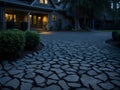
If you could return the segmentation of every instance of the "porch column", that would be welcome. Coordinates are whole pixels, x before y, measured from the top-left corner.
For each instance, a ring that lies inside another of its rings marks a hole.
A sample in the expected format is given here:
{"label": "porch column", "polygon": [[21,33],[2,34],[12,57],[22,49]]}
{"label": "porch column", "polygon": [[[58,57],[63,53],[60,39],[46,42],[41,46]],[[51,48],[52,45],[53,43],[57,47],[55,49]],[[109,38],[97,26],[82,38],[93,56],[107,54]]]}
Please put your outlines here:
{"label": "porch column", "polygon": [[0,7],[0,29],[6,29],[6,25],[5,18],[5,8],[4,7]]}
{"label": "porch column", "polygon": [[51,18],[51,14],[49,12],[48,17],[48,31],[50,31],[51,22],[52,22]]}
{"label": "porch column", "polygon": [[27,20],[28,24],[28,30],[30,30],[30,12],[28,12],[28,22]]}

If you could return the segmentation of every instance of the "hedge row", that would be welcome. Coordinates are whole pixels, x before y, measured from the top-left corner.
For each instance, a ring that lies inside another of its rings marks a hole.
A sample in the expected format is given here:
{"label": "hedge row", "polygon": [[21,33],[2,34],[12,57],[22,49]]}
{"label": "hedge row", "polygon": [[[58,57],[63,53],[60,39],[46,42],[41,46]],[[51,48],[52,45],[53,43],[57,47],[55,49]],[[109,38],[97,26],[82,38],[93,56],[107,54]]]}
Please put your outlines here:
{"label": "hedge row", "polygon": [[113,31],[112,34],[112,39],[115,41],[120,41],[120,31]]}
{"label": "hedge row", "polygon": [[30,50],[35,48],[39,45],[40,41],[40,38],[39,33],[32,31],[28,31],[24,32],[19,30],[3,30],[5,31],[1,31],[0,34],[0,58],[5,58],[3,57],[8,58],[15,58],[20,56],[24,50],[25,49]]}

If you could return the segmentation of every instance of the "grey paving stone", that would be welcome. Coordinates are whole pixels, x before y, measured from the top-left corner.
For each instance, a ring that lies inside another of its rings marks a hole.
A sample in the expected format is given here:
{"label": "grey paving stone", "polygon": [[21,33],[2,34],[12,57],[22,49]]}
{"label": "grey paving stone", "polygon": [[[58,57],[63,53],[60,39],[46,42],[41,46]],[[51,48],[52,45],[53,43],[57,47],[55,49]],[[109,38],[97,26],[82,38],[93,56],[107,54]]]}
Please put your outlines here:
{"label": "grey paving stone", "polygon": [[100,74],[96,76],[95,77],[101,80],[106,81],[108,79],[107,75],[103,73],[104,74]]}
{"label": "grey paving stone", "polygon": [[50,67],[42,67],[43,70],[45,70],[49,71],[50,69]]}
{"label": "grey paving stone", "polygon": [[89,70],[89,68],[85,66],[80,66],[80,69],[83,70]]}
{"label": "grey paving stone", "polygon": [[97,73],[101,73],[102,71],[95,67],[93,67],[91,68],[97,72]]}
{"label": "grey paving stone", "polygon": [[20,87],[20,90],[31,90],[32,86],[32,84],[30,83],[22,83]]}
{"label": "grey paving stone", "polygon": [[66,73],[60,73],[57,75],[61,78],[65,77],[66,75]]}
{"label": "grey paving stone", "polygon": [[43,90],[43,88],[37,87],[33,87],[32,90]]}
{"label": "grey paving stone", "polygon": [[5,64],[4,67],[5,70],[9,70],[14,66],[10,64],[9,64]]}
{"label": "grey paving stone", "polygon": [[79,80],[79,76],[75,75],[67,75],[64,79],[69,82],[77,82]]}
{"label": "grey paving stone", "polygon": [[79,70],[78,73],[80,75],[86,73],[86,71],[84,70]]}
{"label": "grey paving stone", "polygon": [[58,83],[62,88],[64,90],[69,90],[70,88],[64,80],[60,80]]}
{"label": "grey paving stone", "polygon": [[5,77],[0,78],[0,83],[3,85],[7,82],[12,79],[11,77],[7,76]]}
{"label": "grey paving stone", "polygon": [[26,79],[30,79],[34,78],[36,74],[32,72],[28,73],[24,76]]}
{"label": "grey paving stone", "polygon": [[47,71],[45,70],[35,70],[36,73],[41,74],[47,73]]}
{"label": "grey paving stone", "polygon": [[48,79],[47,84],[47,85],[56,84],[58,82],[55,80]]}
{"label": "grey paving stone", "polygon": [[20,79],[24,76],[24,73],[21,73],[19,74],[13,76]]}
{"label": "grey paving stone", "polygon": [[78,64],[78,61],[70,61],[71,64]]}
{"label": "grey paving stone", "polygon": [[75,69],[71,68],[67,68],[66,71],[71,72],[77,72]]}
{"label": "grey paving stone", "polygon": [[30,63],[33,65],[39,65],[43,63],[39,61],[35,61]]}
{"label": "grey paving stone", "polygon": [[31,54],[26,55],[29,57],[33,57],[33,55]]}
{"label": "grey paving stone", "polygon": [[45,82],[45,78],[41,76],[39,76],[39,75],[35,77],[35,81],[37,85],[39,85]]}
{"label": "grey paving stone", "polygon": [[79,83],[69,83],[67,84],[71,87],[77,88],[81,87],[81,84]]}
{"label": "grey paving stone", "polygon": [[7,88],[3,88],[0,90],[12,90],[8,88]]}
{"label": "grey paving stone", "polygon": [[88,70],[88,74],[92,76],[94,75],[98,75],[97,74],[94,70],[90,70],[89,72]]}
{"label": "grey paving stone", "polygon": [[115,72],[106,72],[109,76],[110,77],[119,76],[119,74]]}
{"label": "grey paving stone", "polygon": [[22,77],[21,81],[27,83],[33,83],[33,80],[27,79],[23,79]]}
{"label": "grey paving stone", "polygon": [[111,80],[112,83],[120,87],[120,81],[116,80]]}
{"label": "grey paving stone", "polygon": [[44,65],[43,63],[43,66],[48,67],[51,65],[49,63],[45,63]]}
{"label": "grey paving stone", "polygon": [[47,72],[42,74],[43,76],[47,78],[48,77],[54,73],[50,71]]}
{"label": "grey paving stone", "polygon": [[92,89],[84,88],[79,88],[77,89],[75,90],[90,90]]}
{"label": "grey paving stone", "polygon": [[50,69],[58,74],[63,72],[63,70],[56,68],[54,68]]}
{"label": "grey paving stone", "polygon": [[61,68],[65,70],[70,67],[69,65],[65,65],[61,67]]}
{"label": "grey paving stone", "polygon": [[31,68],[35,68],[37,66],[35,65],[27,65],[26,68],[31,69]]}
{"label": "grey paving stone", "polygon": [[52,65],[52,67],[57,68],[62,67],[59,65]]}
{"label": "grey paving stone", "polygon": [[17,89],[20,83],[18,79],[12,79],[12,80],[5,84],[5,86],[10,87],[14,88],[12,89]]}
{"label": "grey paving stone", "polygon": [[48,77],[49,78],[55,80],[59,80],[59,77],[55,74],[53,74]]}
{"label": "grey paving stone", "polygon": [[90,85],[93,89],[97,90],[101,90],[101,89],[97,84],[101,82],[100,80],[94,78],[87,75],[83,74],[81,78],[81,82],[84,83],[82,84],[88,88],[90,88]]}
{"label": "grey paving stone", "polygon": [[8,72],[12,75],[19,74],[19,73],[23,73],[23,70],[17,70],[14,68],[12,69]]}
{"label": "grey paving stone", "polygon": [[81,64],[81,66],[91,67],[90,66],[92,65],[88,64]]}
{"label": "grey paving stone", "polygon": [[62,89],[58,86],[56,85],[52,85],[50,86],[49,86],[45,88],[41,89],[44,90],[60,90]]}
{"label": "grey paving stone", "polygon": [[104,82],[106,83],[100,83],[99,85],[103,88],[107,90],[113,89],[114,87],[114,85],[108,82]]}

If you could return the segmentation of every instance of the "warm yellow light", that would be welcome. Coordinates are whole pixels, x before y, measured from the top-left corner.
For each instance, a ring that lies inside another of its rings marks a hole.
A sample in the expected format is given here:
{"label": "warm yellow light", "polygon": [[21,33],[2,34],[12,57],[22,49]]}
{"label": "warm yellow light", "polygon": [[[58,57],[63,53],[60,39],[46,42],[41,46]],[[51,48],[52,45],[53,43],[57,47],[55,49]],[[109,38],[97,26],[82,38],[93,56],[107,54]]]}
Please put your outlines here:
{"label": "warm yellow light", "polygon": [[48,4],[48,0],[45,0],[45,4]]}
{"label": "warm yellow light", "polygon": [[30,19],[32,16],[33,15],[30,15]]}
{"label": "warm yellow light", "polygon": [[5,14],[5,17],[8,17],[8,14]]}
{"label": "warm yellow light", "polygon": [[40,0],[40,4],[41,2],[43,5],[44,1],[45,0]]}
{"label": "warm yellow light", "polygon": [[45,15],[43,18],[43,22],[48,22],[48,19]]}
{"label": "warm yellow light", "polygon": [[27,22],[27,18],[28,20],[27,16],[24,16],[24,21]]}
{"label": "warm yellow light", "polygon": [[41,17],[38,17],[38,19],[41,19]]}
{"label": "warm yellow light", "polygon": [[16,22],[16,15],[14,15],[14,22]]}
{"label": "warm yellow light", "polygon": [[52,34],[52,32],[42,32],[39,34],[43,34],[48,35]]}

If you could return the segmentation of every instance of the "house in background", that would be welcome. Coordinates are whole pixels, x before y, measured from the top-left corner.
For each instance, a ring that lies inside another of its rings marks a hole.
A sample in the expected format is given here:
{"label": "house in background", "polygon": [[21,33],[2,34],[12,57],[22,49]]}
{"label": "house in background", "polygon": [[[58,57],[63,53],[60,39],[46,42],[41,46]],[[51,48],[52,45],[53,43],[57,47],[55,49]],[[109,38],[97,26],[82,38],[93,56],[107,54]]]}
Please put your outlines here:
{"label": "house in background", "polygon": [[58,24],[61,24],[57,26],[61,26],[61,29],[71,23],[70,19],[65,16],[64,13],[65,12],[62,8],[58,3],[61,1],[59,0],[0,0],[0,28],[2,29],[6,29],[7,27],[7,22],[12,21],[15,23],[16,28],[20,28],[22,22],[27,22],[27,28],[28,30],[33,29],[38,30],[36,29],[43,30],[49,30],[54,27]]}

